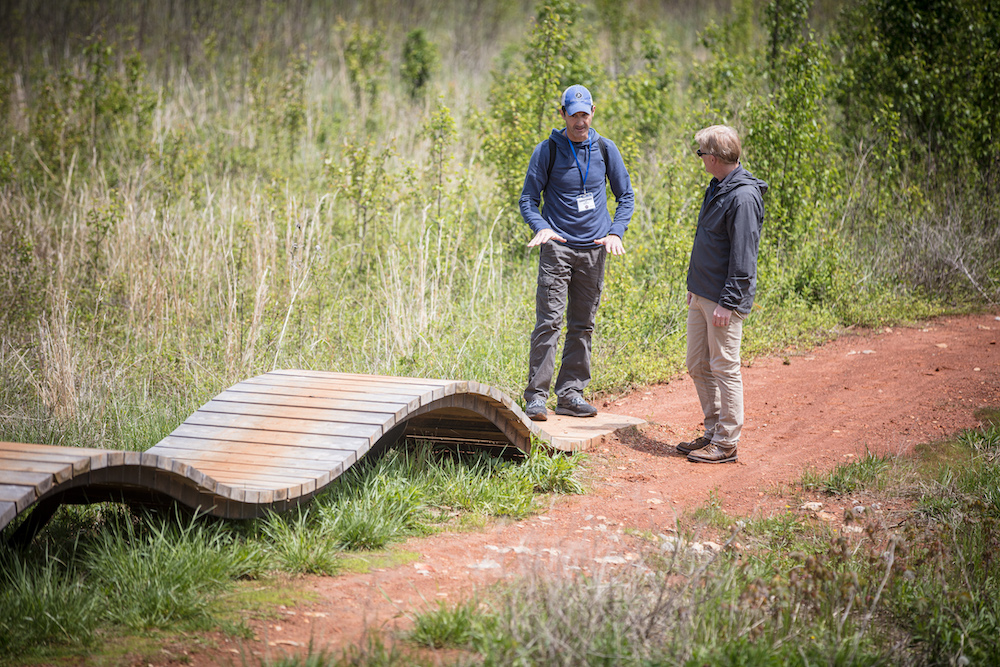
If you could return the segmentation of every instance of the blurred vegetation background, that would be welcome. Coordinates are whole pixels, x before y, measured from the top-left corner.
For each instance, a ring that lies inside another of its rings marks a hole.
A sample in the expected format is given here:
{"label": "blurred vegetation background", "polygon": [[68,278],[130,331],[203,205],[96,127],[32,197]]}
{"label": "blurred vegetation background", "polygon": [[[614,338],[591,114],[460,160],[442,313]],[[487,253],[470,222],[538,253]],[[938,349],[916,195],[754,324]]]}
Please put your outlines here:
{"label": "blurred vegetation background", "polygon": [[406,1],[7,0],[0,10],[0,439],[145,450],[205,400],[237,380],[278,367],[477,379],[518,396],[524,379],[536,266],[516,204],[531,148],[558,124],[557,96],[569,83],[585,83],[596,96],[595,128],[622,147],[638,198],[624,257],[611,260],[595,343],[593,392],[615,392],[669,378],[683,368],[684,274],[706,176],[692,153],[694,132],[711,123],[733,124],[744,136],[744,165],[771,185],[760,258],[759,303],[747,328],[747,356],[827,338],[843,326],[905,322],[938,313],[994,307],[1000,299],[1000,13],[972,0],[913,2],[906,0],[717,0],[694,5],[676,0]]}

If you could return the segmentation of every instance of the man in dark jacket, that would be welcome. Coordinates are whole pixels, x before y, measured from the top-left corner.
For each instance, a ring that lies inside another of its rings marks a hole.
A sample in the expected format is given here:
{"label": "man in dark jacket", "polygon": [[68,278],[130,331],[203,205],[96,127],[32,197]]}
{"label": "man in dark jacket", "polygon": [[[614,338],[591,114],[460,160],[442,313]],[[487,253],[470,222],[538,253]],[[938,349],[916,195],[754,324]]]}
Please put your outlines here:
{"label": "man in dark jacket", "polygon": [[763,196],[769,187],[765,182],[754,177],[740,165],[740,140],[735,130],[726,126],[711,126],[698,132],[695,137],[705,169],[713,177],[706,191],[700,212],[687,275],[687,367],[696,387],[704,417],[705,434],[692,441],[678,444],[677,451],[687,455],[688,461],[711,463],[735,462],[743,420],[743,392],[740,355],[743,321],[751,310],[756,289],[757,256],[764,214]]}
{"label": "man in dark jacket", "polygon": [[[589,90],[576,84],[564,90],[560,112],[565,127],[552,130],[550,137],[537,145],[531,157],[520,201],[521,214],[534,233],[527,247],[540,246],[536,301],[536,326],[532,334],[527,387],[524,392],[526,414],[535,421],[547,420],[546,403],[555,363],[555,353],[567,304],[567,333],[555,389],[557,397],[556,413],[580,417],[594,416],[598,411],[583,399],[583,392],[590,380],[591,339],[602,289],[606,252],[619,256],[625,252],[622,240],[635,206],[629,175],[616,145],[590,128],[595,109]],[[606,181],[610,183],[617,204],[613,220],[607,210]],[[544,204],[539,208],[544,191]]]}

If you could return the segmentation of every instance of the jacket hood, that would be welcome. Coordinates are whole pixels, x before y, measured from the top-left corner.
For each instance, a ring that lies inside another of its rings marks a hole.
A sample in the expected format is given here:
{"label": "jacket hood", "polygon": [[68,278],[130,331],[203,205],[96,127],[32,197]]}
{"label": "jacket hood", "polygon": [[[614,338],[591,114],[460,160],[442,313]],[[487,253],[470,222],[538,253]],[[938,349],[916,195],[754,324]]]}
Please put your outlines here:
{"label": "jacket hood", "polygon": [[769,187],[765,181],[757,178],[740,165],[721,183],[716,195],[727,193],[736,188],[745,185],[752,185],[757,187],[762,196],[766,193]]}

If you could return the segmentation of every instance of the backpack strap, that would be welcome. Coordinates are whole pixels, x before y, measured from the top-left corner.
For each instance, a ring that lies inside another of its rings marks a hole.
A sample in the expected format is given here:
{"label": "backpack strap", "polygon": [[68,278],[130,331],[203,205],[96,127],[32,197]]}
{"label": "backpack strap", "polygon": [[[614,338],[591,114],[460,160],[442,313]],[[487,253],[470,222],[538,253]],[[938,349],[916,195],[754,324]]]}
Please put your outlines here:
{"label": "backpack strap", "polygon": [[550,136],[548,140],[549,154],[548,164],[546,173],[547,175],[546,184],[546,188],[551,175],[555,160],[557,149],[556,141]]}
{"label": "backpack strap", "polygon": [[[551,175],[555,160],[557,149],[556,141],[550,136],[548,140],[549,154],[547,169],[546,188]],[[609,162],[607,146],[603,137],[599,137],[598,144],[605,166],[605,178],[608,179],[607,170],[607,166]]]}

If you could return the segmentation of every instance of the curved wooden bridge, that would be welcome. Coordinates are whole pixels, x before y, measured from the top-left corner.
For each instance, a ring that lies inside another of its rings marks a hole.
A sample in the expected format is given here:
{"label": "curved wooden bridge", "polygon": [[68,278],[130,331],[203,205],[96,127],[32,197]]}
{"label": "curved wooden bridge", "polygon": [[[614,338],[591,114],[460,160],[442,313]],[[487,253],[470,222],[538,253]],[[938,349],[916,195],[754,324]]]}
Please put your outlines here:
{"label": "curved wooden bridge", "polygon": [[0,531],[27,509],[34,508],[18,529],[17,541],[29,540],[61,504],[123,501],[154,505],[177,503],[206,514],[226,518],[254,518],[268,511],[283,511],[309,500],[368,452],[406,436],[434,441],[530,451],[533,436],[556,450],[583,450],[618,428],[643,423],[637,418],[603,414],[587,419],[556,417],[541,423],[531,421],[511,399],[493,387],[481,383],[281,369],[240,382],[205,404],[160,442],[145,452],[121,451],[0,442]]}

